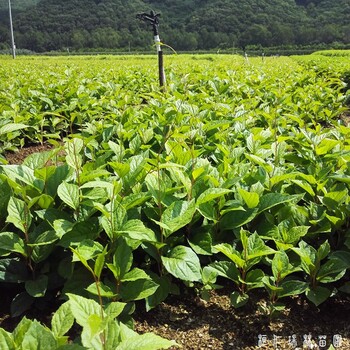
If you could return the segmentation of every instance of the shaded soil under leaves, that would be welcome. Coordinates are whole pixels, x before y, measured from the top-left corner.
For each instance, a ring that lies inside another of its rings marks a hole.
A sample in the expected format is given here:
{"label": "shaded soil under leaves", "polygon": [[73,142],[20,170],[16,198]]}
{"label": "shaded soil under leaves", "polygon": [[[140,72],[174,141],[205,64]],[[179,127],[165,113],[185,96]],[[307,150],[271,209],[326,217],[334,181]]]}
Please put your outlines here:
{"label": "shaded soil under leaves", "polygon": [[54,148],[53,147],[53,146],[49,144],[43,144],[41,145],[34,145],[26,147],[24,147],[15,152],[6,152],[5,157],[9,164],[22,164],[25,158],[32,154],[37,153],[48,151]]}
{"label": "shaded soil under leaves", "polygon": [[[332,298],[328,300],[318,308],[308,303],[302,297],[286,299],[286,309],[277,317],[272,319],[260,310],[266,305],[267,295],[255,294],[247,305],[240,309],[235,309],[230,305],[229,290],[226,288],[221,291],[213,292],[209,302],[198,301],[193,295],[185,294],[170,298],[150,312],[138,312],[135,316],[137,332],[151,331],[166,338],[175,340],[185,349],[242,349],[246,350],[259,349],[284,349],[303,348],[304,335],[311,335],[313,349],[327,349],[332,344],[334,335],[341,335],[342,339],[341,349],[350,349],[350,299],[342,299]],[[259,335],[267,337],[266,344],[258,346]],[[326,336],[327,347],[320,347],[320,336]],[[297,346],[293,346],[292,339],[297,340]],[[274,337],[276,346],[274,348]]]}

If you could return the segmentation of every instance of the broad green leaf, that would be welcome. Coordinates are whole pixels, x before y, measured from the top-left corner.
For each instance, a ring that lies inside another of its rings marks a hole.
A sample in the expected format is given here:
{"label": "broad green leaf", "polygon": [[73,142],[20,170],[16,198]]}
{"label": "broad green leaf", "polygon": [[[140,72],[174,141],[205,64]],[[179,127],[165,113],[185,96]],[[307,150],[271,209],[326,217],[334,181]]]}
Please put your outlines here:
{"label": "broad green leaf", "polygon": [[244,201],[248,208],[252,209],[258,206],[259,202],[259,194],[255,192],[249,192],[243,189],[244,188],[239,188],[238,191],[240,195]]}
{"label": "broad green leaf", "polygon": [[56,337],[60,337],[63,336],[70,330],[74,323],[74,317],[71,311],[71,307],[68,301],[64,303],[58,309],[53,315],[51,322],[51,328],[53,333]]}
{"label": "broad green leaf", "polygon": [[8,216],[6,220],[8,222],[9,222],[13,224],[24,233],[28,232],[32,221],[32,215],[29,210],[25,202],[21,200],[14,197],[11,197],[8,204]]}
{"label": "broad green leaf", "polygon": [[[70,172],[72,172],[72,171],[68,166],[67,164],[65,164],[54,167],[54,173],[49,175],[48,179],[46,180],[45,187],[47,191],[47,194],[54,198],[55,197],[57,193],[57,189],[60,184],[69,177]],[[45,171],[42,169],[40,169],[40,171]],[[47,169],[46,167],[43,169]]]}
{"label": "broad green leaf", "polygon": [[329,255],[331,249],[329,244],[328,241],[326,241],[318,248],[317,253],[317,257],[319,261],[320,261],[325,258]]}
{"label": "broad green leaf", "polygon": [[283,234],[282,232],[283,242],[286,243],[295,244],[299,242],[300,238],[304,237],[307,234],[310,227],[311,226],[295,226],[287,230],[286,234]]}
{"label": "broad green leaf", "polygon": [[70,207],[76,210],[79,208],[80,200],[79,188],[78,186],[74,184],[70,184],[64,181],[58,186],[57,193],[61,200]]}
{"label": "broad green leaf", "polygon": [[[49,167],[48,164],[55,156],[59,152],[59,148],[47,151],[30,154],[30,155],[26,157],[22,164],[34,170],[34,174],[40,178],[45,181],[48,178],[41,178],[42,175],[45,174],[47,175],[54,172],[54,167]],[[49,168],[47,172],[41,171],[37,171],[45,167]]]}
{"label": "broad green leaf", "polygon": [[83,255],[79,253],[80,252],[76,250],[73,248],[69,248],[72,250],[73,254],[77,259],[76,261],[80,261],[91,274],[94,275],[94,271],[93,270],[89,264],[88,262]]}
{"label": "broad green leaf", "polygon": [[67,220],[61,219],[57,219],[59,220],[54,220],[53,225],[53,227],[58,237],[62,239],[63,235],[72,230],[74,226],[74,223]]}
{"label": "broad green leaf", "polygon": [[299,187],[303,189],[309,194],[313,197],[315,196],[315,193],[312,187],[308,182],[300,180],[292,180],[292,182],[299,186]]}
{"label": "broad green leaf", "polygon": [[345,274],[346,270],[350,268],[350,261],[346,262],[342,261],[343,260],[336,259],[332,258],[334,259],[330,259],[323,264],[318,271],[317,276],[317,280],[321,282],[326,283],[333,282],[339,279]]}
{"label": "broad green leaf", "polygon": [[314,289],[310,289],[305,292],[306,296],[316,307],[325,301],[330,297],[331,293],[331,291],[330,290],[326,288],[321,286],[318,286]]}
{"label": "broad green leaf", "polygon": [[217,271],[210,267],[210,265],[206,265],[202,270],[202,281],[203,285],[207,285],[214,284],[216,281],[219,274],[218,271]]}
{"label": "broad green leaf", "polygon": [[247,272],[244,283],[245,282],[247,285],[249,290],[257,288],[261,288],[264,287],[263,279],[265,275],[263,271],[260,269],[255,269]]}
{"label": "broad green leaf", "polygon": [[126,302],[137,300],[140,300],[146,298],[155,293],[159,285],[152,280],[148,278],[149,279],[138,279],[134,281],[126,282],[121,283],[120,295],[122,300]]}
{"label": "broad green leaf", "polygon": [[283,281],[279,286],[283,288],[283,291],[278,292],[278,297],[280,298],[288,296],[300,295],[305,292],[308,288],[309,286],[307,282],[296,280],[289,280],[287,281]]}
{"label": "broad green leaf", "polygon": [[35,197],[31,199],[28,205],[29,208],[32,208],[36,203],[40,208],[44,209],[48,209],[54,201],[54,198],[50,196],[45,194],[41,194],[40,196]]}
{"label": "broad green leaf", "polygon": [[112,319],[114,319],[120,315],[123,311],[126,305],[126,303],[118,302],[110,302],[105,309],[105,313]]}
{"label": "broad green leaf", "polygon": [[228,189],[222,188],[210,188],[201,193],[197,199],[196,204],[198,206],[200,205],[208,202],[221,197],[233,191]]}
{"label": "broad green leaf", "polygon": [[135,207],[139,207],[140,206],[151,198],[151,197],[148,193],[142,192],[140,193],[138,193],[132,194],[123,198],[121,203],[126,210],[128,210]]}
{"label": "broad green leaf", "polygon": [[99,229],[97,220],[93,218],[79,222],[77,222],[70,227],[72,228],[67,228],[71,225],[66,221],[62,228],[62,233],[65,228],[69,229],[63,236],[58,244],[63,247],[67,248],[72,247],[79,245],[81,241],[86,239],[95,240],[99,235]]}
{"label": "broad green leaf", "polygon": [[82,345],[86,348],[89,349],[99,350],[103,350],[103,342],[104,334],[102,333],[105,328],[107,324],[103,320],[100,314],[95,313],[88,316],[86,321],[84,325],[80,336]]}
{"label": "broad green leaf", "polygon": [[82,165],[82,159],[81,154],[80,154],[84,146],[84,142],[82,139],[78,138],[74,138],[74,139],[69,141],[65,143],[65,149],[67,154],[66,157],[66,161],[69,166],[76,170],[80,170]]}
{"label": "broad green leaf", "polygon": [[163,173],[157,172],[150,172],[145,178],[145,183],[149,192],[150,192],[155,201],[159,204],[163,199],[166,193],[167,187],[167,181],[164,181],[164,178]]}
{"label": "broad green leaf", "polygon": [[90,181],[86,183],[84,183],[81,187],[80,185],[80,189],[91,188],[105,188],[109,190],[109,192],[113,191],[113,185],[111,182],[105,181],[97,180],[95,181]]}
{"label": "broad green leaf", "polygon": [[268,172],[271,172],[272,170],[272,166],[262,158],[253,154],[250,154],[246,153],[244,154],[247,159],[253,163],[254,163],[261,166],[263,168]]}
{"label": "broad green leaf", "polygon": [[12,252],[18,253],[24,256],[26,258],[27,254],[24,241],[16,234],[12,232],[3,232],[1,233],[0,234],[0,255],[4,255],[8,254]]}
{"label": "broad green leaf", "polygon": [[185,281],[200,281],[201,277],[201,268],[199,259],[197,255],[190,248],[183,246],[179,245],[172,249],[167,256],[162,256],[161,259],[166,270],[175,277]]}
{"label": "broad green leaf", "polygon": [[289,269],[289,259],[287,255],[284,251],[278,251],[274,256],[273,260],[272,261],[272,270],[275,281],[279,281],[283,279],[284,277],[288,275]]}
{"label": "broad green leaf", "polygon": [[278,286],[276,286],[276,282],[273,277],[269,276],[264,276],[262,279],[262,281],[266,289],[266,286],[269,291],[277,292],[281,292],[283,290],[282,287]]}
{"label": "broad green leaf", "polygon": [[209,264],[206,268],[210,269],[216,272],[219,276],[227,278],[235,282],[236,283],[238,283],[239,279],[240,273],[236,266],[233,262],[225,261],[220,261]]}
{"label": "broad green leaf", "polygon": [[0,127],[0,136],[10,133],[11,133],[14,131],[20,130],[23,129],[27,128],[30,126],[20,123],[8,123]]}
{"label": "broad green leaf", "polygon": [[21,345],[22,349],[35,350],[57,350],[57,341],[51,331],[47,328],[41,325],[38,321],[34,320],[35,321],[31,321],[31,324],[24,336]]}
{"label": "broad green leaf", "polygon": [[146,333],[141,335],[136,335],[125,340],[120,343],[115,350],[150,350],[167,349],[173,346],[177,345],[175,341],[171,341],[160,337],[152,333]]}
{"label": "broad green leaf", "polygon": [[101,308],[99,304],[95,301],[90,299],[87,299],[78,295],[67,293],[69,300],[69,304],[73,315],[76,321],[80,326],[84,327],[87,323],[90,316],[94,314],[97,315],[101,315]]}
{"label": "broad green leaf", "polygon": [[249,295],[245,294],[241,294],[237,292],[233,292],[230,297],[231,303],[231,304],[234,308],[238,308],[243,306],[247,303],[249,299]]}
{"label": "broad green leaf", "polygon": [[247,260],[248,260],[272,254],[276,253],[275,252],[275,250],[267,246],[257,233],[254,233],[248,237],[248,247],[247,251],[248,253]]}
{"label": "broad green leaf", "polygon": [[194,199],[190,202],[186,201],[176,201],[171,204],[163,213],[161,218],[161,222],[166,225],[169,229],[164,232],[165,236],[167,237],[176,231],[190,223],[195,212],[196,208]]}
{"label": "broad green leaf", "polygon": [[324,196],[322,201],[330,210],[334,210],[337,206],[344,202],[345,199],[348,198],[348,190],[345,190],[341,191],[335,191],[329,192]]}
{"label": "broad green leaf", "polygon": [[105,346],[104,344],[105,349],[116,349],[117,347],[121,342],[121,330],[124,325],[123,323],[120,323],[113,320],[109,319],[104,330],[103,336],[105,339]]}
{"label": "broad green leaf", "polygon": [[286,195],[278,193],[270,193],[263,195],[260,200],[259,209],[259,213],[272,208],[278,205],[294,201],[296,202],[303,198],[303,194],[299,195],[300,194],[294,195]]}
{"label": "broad green leaf", "polygon": [[152,278],[159,286],[155,292],[151,295],[146,298],[146,311],[150,310],[158,305],[167,298],[169,294],[172,290],[172,285],[170,279],[171,278],[169,275],[165,275],[160,277],[158,275],[151,273]]}
{"label": "broad green leaf", "polygon": [[317,155],[324,155],[329,153],[332,149],[338,145],[340,141],[327,138],[325,138],[315,147],[315,151]]}
{"label": "broad green leaf", "polygon": [[118,295],[114,292],[112,290],[110,287],[101,282],[93,282],[93,283],[89,285],[86,289],[88,292],[94,295],[108,298],[112,299],[113,298],[117,296]]}
{"label": "broad green leaf", "polygon": [[74,251],[80,255],[73,255],[72,261],[74,262],[76,261],[80,261],[81,257],[83,257],[86,261],[94,259],[100,255],[103,251],[103,246],[98,242],[88,239],[83,239],[75,249]]}
{"label": "broad green leaf", "polygon": [[157,239],[155,233],[144,225],[143,222],[137,219],[127,221],[119,230],[118,228],[118,233],[126,234],[128,237],[134,240],[138,240],[144,242],[157,242]]}
{"label": "broad green leaf", "polygon": [[24,165],[7,165],[3,166],[0,166],[0,170],[2,170],[8,178],[12,180],[16,180],[19,184],[23,186],[24,184],[29,186],[35,189],[41,193],[44,188],[44,183],[42,180],[38,179],[34,176],[34,170]]}
{"label": "broad green leaf", "polygon": [[130,171],[123,177],[125,186],[130,187],[130,188],[135,185],[135,183],[139,182],[144,176],[143,174],[145,170],[145,166],[147,162],[147,158],[146,154],[138,154],[140,155],[131,156],[133,157],[129,158],[128,163],[130,167]]}
{"label": "broad green leaf", "polygon": [[205,230],[203,226],[202,225],[201,230],[193,234],[192,233],[188,239],[188,240],[190,247],[194,250],[196,254],[207,255],[212,255],[212,237],[210,232]]}
{"label": "broad green leaf", "polygon": [[205,202],[207,203],[201,204],[198,206],[197,207],[198,212],[205,218],[214,222],[215,223],[217,222],[219,218],[219,214],[215,205],[212,204],[214,203],[209,202]]}
{"label": "broad green leaf", "polygon": [[238,228],[250,222],[257,216],[258,212],[258,208],[254,208],[250,209],[245,210],[237,210],[226,212],[223,216],[220,221],[220,225],[223,230],[231,230],[235,228]]}
{"label": "broad green leaf", "polygon": [[109,164],[120,178],[122,178],[129,173],[130,169],[130,165],[126,163],[116,162],[110,162],[107,164]]}
{"label": "broad green leaf", "polygon": [[17,347],[21,345],[23,341],[23,339],[26,333],[30,327],[33,321],[28,319],[24,316],[17,325],[13,332],[13,338],[15,342]]}
{"label": "broad green leaf", "polygon": [[217,252],[221,252],[233,262],[235,263],[238,268],[243,268],[245,264],[245,262],[242,258],[240,253],[236,251],[233,247],[228,244],[224,243],[220,243],[222,244],[218,244],[213,247]]}
{"label": "broad green leaf", "polygon": [[47,231],[46,231],[38,235],[35,239],[33,243],[28,244],[28,246],[32,247],[36,247],[48,245],[53,243],[57,241],[59,237],[57,236],[55,231],[51,230]]}
{"label": "broad green leaf", "polygon": [[350,176],[344,175],[332,175],[334,176],[330,176],[330,178],[335,180],[341,182],[348,184],[350,184]]}
{"label": "broad green leaf", "polygon": [[348,251],[333,251],[329,256],[330,259],[336,259],[342,261],[344,265],[350,264],[350,252]]}
{"label": "broad green leaf", "polygon": [[32,296],[33,297],[43,297],[45,294],[47,289],[48,283],[48,276],[44,275],[40,275],[34,280],[27,280],[25,283],[25,288],[28,294]]}
{"label": "broad green leaf", "polygon": [[271,177],[270,180],[270,184],[271,188],[275,185],[281,182],[286,182],[287,180],[291,180],[296,178],[298,175],[298,173],[286,173],[288,174],[276,175]]}
{"label": "broad green leaf", "polygon": [[103,321],[99,315],[93,314],[88,319],[86,327],[87,326],[89,330],[89,332],[91,337],[93,337],[98,333],[101,331],[102,321],[103,323]]}
{"label": "broad green leaf", "polygon": [[317,252],[314,248],[303,241],[302,241],[300,242],[299,243],[299,247],[293,247],[292,250],[300,256],[301,260],[301,268],[309,275],[314,271],[316,262],[316,256]]}
{"label": "broad green leaf", "polygon": [[97,256],[94,267],[94,272],[97,278],[100,279],[101,274],[104,267],[105,262],[105,258],[106,252],[105,250]]}
{"label": "broad green leaf", "polygon": [[137,268],[133,268],[132,270],[126,273],[125,274],[122,279],[123,283],[125,281],[135,281],[139,279],[151,279],[144,270]]}
{"label": "broad green leaf", "polygon": [[125,242],[125,240],[120,238],[117,242],[117,247],[115,253],[113,257],[113,264],[107,264],[107,266],[112,272],[114,276],[117,281],[121,281],[123,277],[130,269],[132,265],[133,259],[132,250],[130,246]]}
{"label": "broad green leaf", "polygon": [[16,349],[13,337],[12,337],[11,333],[6,332],[3,328],[0,328],[0,348],[5,350],[16,350]]}

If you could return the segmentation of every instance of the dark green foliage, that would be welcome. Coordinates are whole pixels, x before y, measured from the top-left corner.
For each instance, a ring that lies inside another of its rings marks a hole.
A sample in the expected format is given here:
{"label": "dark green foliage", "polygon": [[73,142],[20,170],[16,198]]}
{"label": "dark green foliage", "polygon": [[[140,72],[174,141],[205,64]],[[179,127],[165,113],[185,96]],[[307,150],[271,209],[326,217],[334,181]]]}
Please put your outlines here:
{"label": "dark green foliage", "polygon": [[[238,1],[225,0],[207,1],[190,0],[182,1],[136,0],[132,1],[110,0],[64,0],[58,1],[47,0],[18,2],[14,7],[14,24],[17,47],[36,51],[65,50],[69,48],[75,50],[128,50],[151,49],[152,37],[148,26],[135,18],[136,13],[153,9],[161,12],[161,36],[164,42],[172,46],[176,50],[202,50],[244,48],[250,45],[259,46],[329,44],[336,42],[346,44],[350,43],[349,20],[350,6],[348,0],[330,1],[262,0],[258,2],[250,0]],[[9,44],[8,15],[7,8],[3,4],[0,10],[1,23],[0,28],[0,45],[5,48]]]}

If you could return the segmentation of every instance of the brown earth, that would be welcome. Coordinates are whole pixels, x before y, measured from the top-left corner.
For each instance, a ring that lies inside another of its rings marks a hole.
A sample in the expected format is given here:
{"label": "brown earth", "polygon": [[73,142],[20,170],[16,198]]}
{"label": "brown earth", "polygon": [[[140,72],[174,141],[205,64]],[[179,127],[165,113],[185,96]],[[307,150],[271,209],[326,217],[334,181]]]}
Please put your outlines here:
{"label": "brown earth", "polygon": [[[213,349],[217,350],[240,349],[244,350],[263,349],[328,349],[332,343],[334,335],[342,335],[342,344],[339,349],[350,350],[350,299],[342,300],[333,298],[328,300],[318,308],[308,303],[301,297],[288,299],[285,311],[277,318],[271,319],[259,309],[266,304],[267,295],[255,295],[253,300],[241,309],[235,309],[230,305],[229,290],[225,288],[212,294],[208,303],[200,302],[191,295],[187,294],[176,297],[172,297],[148,313],[138,312],[135,316],[137,332],[151,331],[166,338],[175,340],[184,349]],[[303,347],[304,335],[312,337],[312,345]],[[266,336],[267,341],[264,345],[258,346],[259,336]],[[323,344],[321,336],[326,336],[326,347],[318,346]],[[292,341],[294,337],[297,343],[294,347]]]}

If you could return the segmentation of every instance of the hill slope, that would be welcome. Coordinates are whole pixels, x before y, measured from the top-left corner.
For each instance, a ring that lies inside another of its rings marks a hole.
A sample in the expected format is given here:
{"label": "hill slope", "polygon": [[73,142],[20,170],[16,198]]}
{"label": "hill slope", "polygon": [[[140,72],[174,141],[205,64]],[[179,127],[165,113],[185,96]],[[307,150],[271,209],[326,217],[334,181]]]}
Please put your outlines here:
{"label": "hill slope", "polygon": [[[328,44],[333,42],[350,43],[350,4],[348,0],[258,0],[186,0],[179,1],[167,0],[57,0],[17,0],[14,10],[14,25],[17,47],[30,49],[38,52],[65,48],[82,49],[108,48],[113,49],[137,49],[150,47],[153,38],[148,27],[135,18],[136,13],[153,9],[162,13],[160,30],[162,39],[177,50],[186,50],[243,47],[249,45],[260,45],[264,46],[324,43]],[[8,9],[0,6],[0,45],[5,48],[9,43],[8,17]]]}

